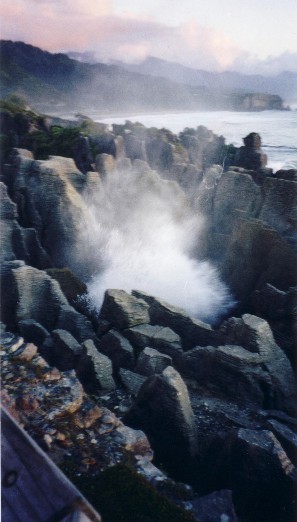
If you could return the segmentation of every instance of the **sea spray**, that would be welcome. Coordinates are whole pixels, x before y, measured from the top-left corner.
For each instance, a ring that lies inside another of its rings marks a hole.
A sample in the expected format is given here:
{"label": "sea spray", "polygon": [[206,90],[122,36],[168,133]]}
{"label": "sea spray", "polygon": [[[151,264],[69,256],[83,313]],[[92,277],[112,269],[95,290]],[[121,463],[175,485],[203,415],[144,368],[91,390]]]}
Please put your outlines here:
{"label": "sea spray", "polygon": [[184,193],[176,183],[163,180],[143,162],[135,161],[133,168],[114,170],[104,177],[98,189],[92,193],[85,194],[88,210],[83,224],[79,243],[85,264],[89,267],[91,274],[88,284],[88,296],[91,306],[99,310],[102,304],[104,293],[107,288],[115,288],[127,290],[137,289],[166,300],[170,303],[185,309],[188,313],[203,320],[212,322],[227,311],[232,304],[232,300],[226,287],[220,280],[217,270],[207,261],[198,261],[191,253],[198,248],[204,221],[201,215],[191,211]]}

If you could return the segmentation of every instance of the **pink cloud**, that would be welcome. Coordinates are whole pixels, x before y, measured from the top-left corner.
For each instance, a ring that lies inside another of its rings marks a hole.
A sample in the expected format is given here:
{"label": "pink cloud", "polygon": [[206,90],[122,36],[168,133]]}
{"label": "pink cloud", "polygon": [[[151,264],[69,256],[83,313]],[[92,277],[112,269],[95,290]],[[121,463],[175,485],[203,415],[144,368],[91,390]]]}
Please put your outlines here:
{"label": "pink cloud", "polygon": [[60,0],[15,0],[13,4],[8,0],[1,0],[0,15],[2,19],[2,38],[22,40],[53,52],[73,50],[77,51],[94,50],[100,60],[116,59],[128,61],[140,61],[148,55],[152,55],[172,61],[179,61],[193,67],[204,68],[209,70],[229,66],[241,52],[228,36],[210,28],[202,27],[197,23],[192,21],[177,27],[167,26],[149,18],[137,18],[130,13],[120,16],[112,15],[112,0]]}

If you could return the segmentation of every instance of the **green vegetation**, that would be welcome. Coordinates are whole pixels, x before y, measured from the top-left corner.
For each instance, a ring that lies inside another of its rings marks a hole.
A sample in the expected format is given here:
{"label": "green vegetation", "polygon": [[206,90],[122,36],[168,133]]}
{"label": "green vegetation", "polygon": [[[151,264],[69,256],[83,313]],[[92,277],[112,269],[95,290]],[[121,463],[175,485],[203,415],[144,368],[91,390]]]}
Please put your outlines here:
{"label": "green vegetation", "polygon": [[36,159],[47,159],[51,155],[70,157],[73,157],[73,149],[75,142],[79,137],[81,131],[79,127],[75,128],[65,128],[54,126],[48,131],[37,131],[28,135],[22,145],[32,151]]}
{"label": "green vegetation", "polygon": [[[101,515],[104,522],[195,522],[193,515],[187,512],[156,491],[150,484],[131,467],[120,464],[107,469],[96,477],[82,476],[71,476],[69,477],[88,500]],[[67,474],[67,469],[62,470]]]}

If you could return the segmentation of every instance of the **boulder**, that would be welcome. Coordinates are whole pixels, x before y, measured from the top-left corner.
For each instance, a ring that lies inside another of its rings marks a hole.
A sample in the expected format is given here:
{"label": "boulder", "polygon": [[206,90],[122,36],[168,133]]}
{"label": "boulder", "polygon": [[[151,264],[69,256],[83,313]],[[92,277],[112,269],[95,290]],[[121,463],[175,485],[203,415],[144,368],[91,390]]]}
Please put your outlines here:
{"label": "boulder", "polygon": [[250,169],[255,171],[266,166],[267,162],[267,155],[262,153],[261,148],[261,136],[257,133],[253,132],[244,138],[243,137],[244,146],[239,148],[235,157],[235,164],[246,169]]}
{"label": "boulder", "polygon": [[279,442],[270,431],[263,431],[240,428],[236,433],[231,434],[222,445],[215,443],[209,456],[209,473],[213,474],[213,484],[220,483],[225,487],[232,489],[237,512],[240,518],[262,522],[270,521],[276,522],[294,519],[294,488],[293,477],[294,467],[288,458]]}
{"label": "boulder", "polygon": [[140,374],[148,376],[156,374],[161,374],[168,366],[172,366],[172,359],[167,355],[163,354],[152,348],[146,347],[140,354],[138,358],[136,369]]}
{"label": "boulder", "polygon": [[25,319],[27,320],[22,320],[18,322],[18,328],[22,336],[28,341],[35,343],[37,346],[43,344],[46,338],[50,335],[47,329],[45,328],[39,323],[33,319]]}
{"label": "boulder", "polygon": [[134,296],[122,290],[106,290],[103,303],[101,310],[99,319],[107,320],[115,327],[121,330],[127,328],[140,324],[150,323],[149,310],[149,306],[142,299],[138,299]]}
{"label": "boulder", "polygon": [[67,330],[57,329],[52,332],[53,340],[53,354],[51,360],[51,364],[55,365],[58,369],[64,371],[68,370],[75,369],[80,358],[83,352],[81,345],[75,339]]}
{"label": "boulder", "polygon": [[111,390],[115,389],[115,383],[112,376],[112,365],[111,361],[108,357],[97,350],[92,340],[86,340],[82,345],[82,355],[79,359],[76,366],[76,372],[86,391],[92,393],[101,389],[106,390]]}
{"label": "boulder", "polygon": [[182,352],[180,341],[180,338],[174,331],[169,328],[156,325],[142,324],[144,325],[135,326],[131,328],[124,330],[124,334],[130,341],[135,348],[137,354],[146,347],[150,347],[168,355],[173,358],[177,365]]}
{"label": "boulder", "polygon": [[94,339],[96,336],[91,323],[90,320],[70,306],[69,305],[65,305],[60,308],[58,321],[56,327],[67,330],[80,342],[82,342],[88,339]]}
{"label": "boulder", "polygon": [[215,491],[207,495],[191,500],[191,504],[193,507],[193,511],[200,522],[238,522],[238,519],[235,510],[232,497],[232,490],[221,490],[219,491]]}
{"label": "boulder", "polygon": [[290,414],[295,415],[297,400],[296,384],[292,368],[286,356],[276,344],[268,324],[260,318],[246,314],[242,319],[234,318],[224,323],[221,330],[225,332],[225,342],[239,343],[243,345],[228,344],[218,347],[197,347],[185,353],[181,363],[182,373],[196,381],[210,390],[215,389],[217,394],[251,407],[259,407],[281,409]]}
{"label": "boulder", "polygon": [[274,433],[274,434],[279,441],[291,460],[296,467],[297,464],[297,439],[296,426],[294,432],[292,428],[291,430],[286,424],[275,419],[269,419],[267,422],[267,428]]}
{"label": "boulder", "polygon": [[232,318],[224,323],[221,328],[227,343],[235,343],[239,344],[251,352],[258,353],[262,358],[261,366],[262,370],[268,374],[270,383],[268,387],[264,384],[264,398],[268,392],[270,397],[267,402],[272,404],[268,406],[277,409],[283,409],[289,413],[296,413],[297,403],[297,393],[296,382],[292,367],[286,355],[275,342],[273,335],[268,323],[263,319],[249,314],[245,314],[239,319]]}
{"label": "boulder", "polygon": [[158,457],[162,459],[162,462],[171,463],[177,467],[184,463],[184,459],[192,459],[197,450],[196,445],[196,433],[194,416],[189,397],[187,387],[178,372],[169,366],[159,375],[154,375],[147,378],[140,390],[135,402],[132,406],[125,419],[128,425],[138,429],[142,429],[147,435]]}
{"label": "boulder", "polygon": [[131,371],[127,369],[120,369],[119,374],[121,380],[124,386],[129,392],[132,395],[136,396],[139,392],[142,386],[146,379],[147,378],[137,373]]}
{"label": "boulder", "polygon": [[113,365],[114,372],[118,372],[120,368],[132,369],[135,364],[135,360],[133,348],[129,341],[125,337],[115,330],[111,330],[105,335],[101,338],[99,347],[101,352],[108,356],[111,360]]}
{"label": "boulder", "polygon": [[159,325],[168,327],[178,334],[181,339],[183,348],[188,349],[199,344],[202,346],[209,344],[216,345],[218,341],[217,335],[210,325],[199,320],[191,317],[182,309],[176,307],[162,300],[139,291],[133,290],[132,295],[145,301],[149,305],[149,309],[152,325]]}

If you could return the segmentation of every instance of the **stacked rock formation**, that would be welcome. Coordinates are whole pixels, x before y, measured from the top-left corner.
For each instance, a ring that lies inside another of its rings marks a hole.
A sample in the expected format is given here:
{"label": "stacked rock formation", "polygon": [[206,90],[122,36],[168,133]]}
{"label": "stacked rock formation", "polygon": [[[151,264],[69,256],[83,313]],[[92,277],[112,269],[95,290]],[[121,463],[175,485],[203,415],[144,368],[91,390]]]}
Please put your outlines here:
{"label": "stacked rock formation", "polygon": [[[162,462],[176,479],[190,482],[201,495],[207,495],[210,503],[215,490],[232,490],[239,515],[248,520],[270,521],[293,520],[292,503],[296,469],[296,384],[293,367],[296,332],[296,171],[273,172],[265,168],[258,134],[249,135],[237,155],[237,166],[230,166],[225,173],[219,163],[222,146],[220,139],[204,129],[186,130],[180,137],[127,124],[114,128],[115,136],[106,136],[104,153],[98,155],[92,166],[96,171],[81,173],[72,159],[57,157],[37,162],[29,151],[15,149],[4,169],[1,185],[2,250],[1,283],[3,333],[2,342],[4,399],[32,435],[59,461],[66,456],[61,449],[73,448],[72,432],[79,444],[78,469],[99,471],[125,457],[127,451],[137,469],[156,482],[165,480],[163,474],[151,464],[151,443],[158,462]],[[216,263],[238,302],[235,317],[227,318],[221,325],[211,326],[157,298],[135,289],[131,295],[121,290],[107,289],[100,314],[89,310],[82,296],[87,290],[81,279],[89,276],[77,243],[87,210],[85,194],[97,192],[99,204],[104,196],[104,185],[118,168],[134,171],[156,191],[164,191],[170,201],[179,198],[204,213],[207,224],[201,251]],[[191,510],[203,521],[200,500],[191,497]],[[112,410],[126,414],[118,420]],[[151,167],[159,169],[164,181]],[[231,512],[230,502],[224,513]],[[217,494],[212,505],[221,497]]]}

